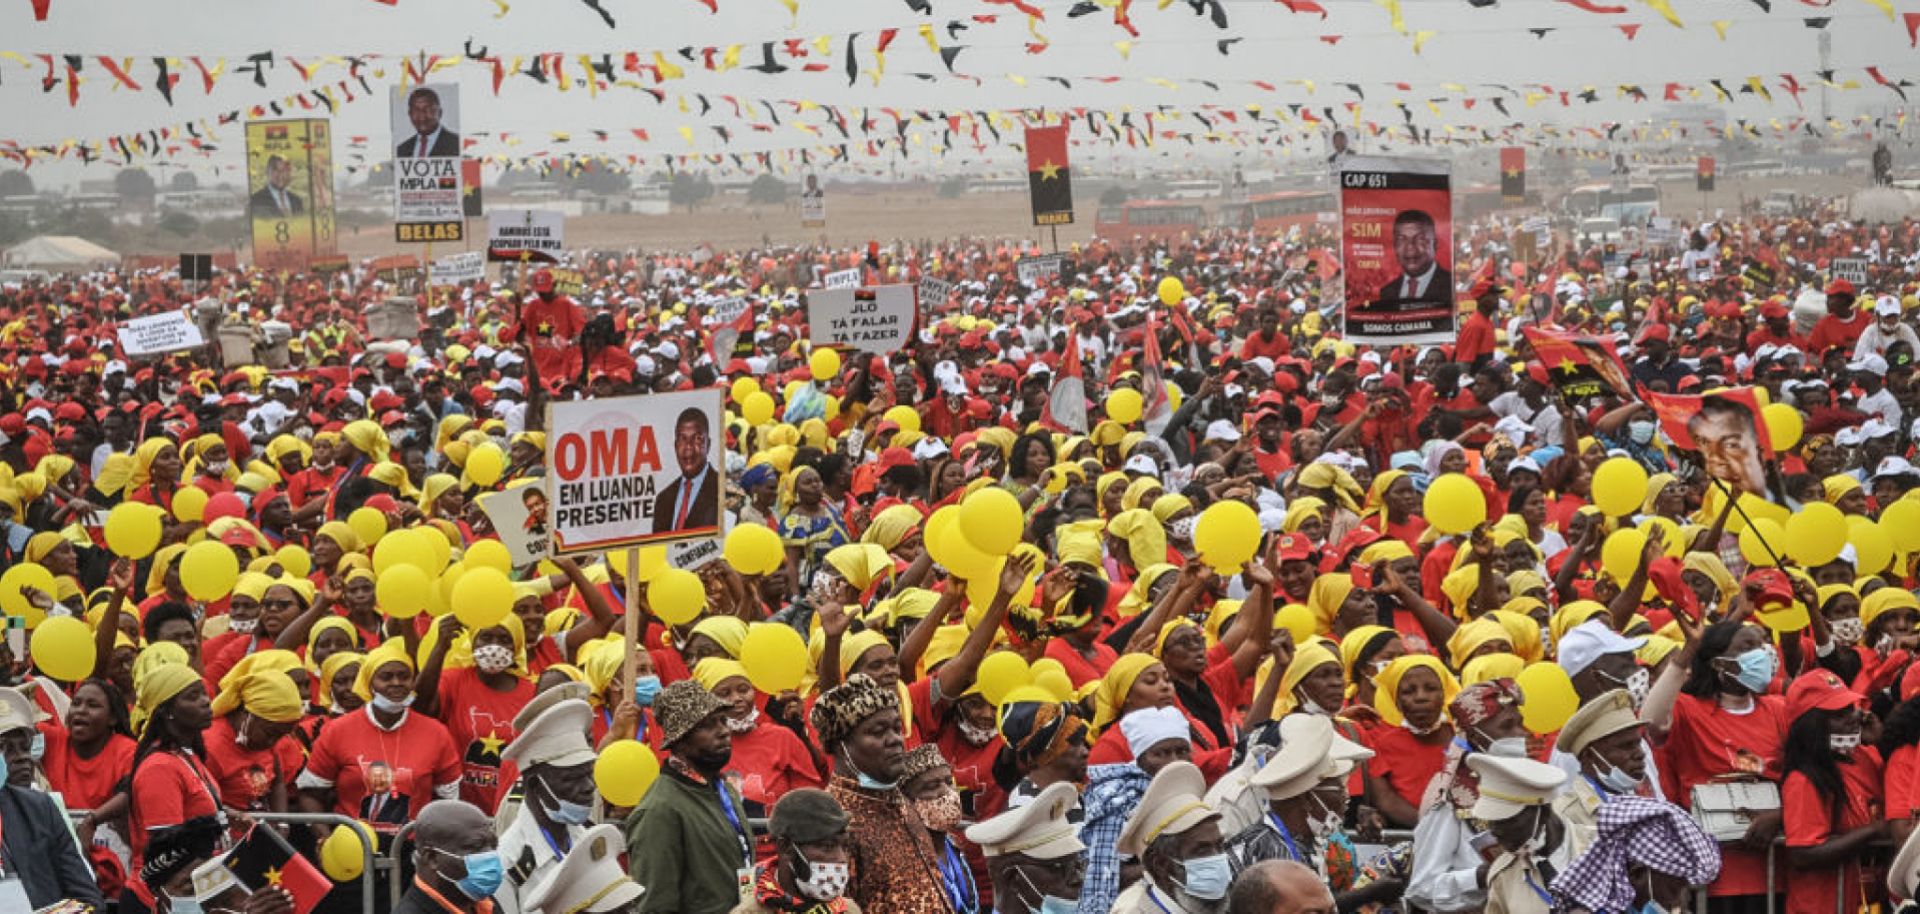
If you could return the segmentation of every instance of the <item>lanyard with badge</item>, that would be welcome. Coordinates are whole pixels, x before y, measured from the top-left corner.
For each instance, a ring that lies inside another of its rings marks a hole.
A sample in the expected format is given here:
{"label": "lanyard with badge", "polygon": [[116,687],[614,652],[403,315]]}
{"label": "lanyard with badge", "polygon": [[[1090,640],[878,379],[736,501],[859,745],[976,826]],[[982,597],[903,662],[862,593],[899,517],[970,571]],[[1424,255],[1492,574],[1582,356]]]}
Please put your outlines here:
{"label": "lanyard with badge", "polygon": [[755,874],[751,842],[747,832],[727,793],[724,778],[714,778],[714,785],[718,795],[720,805],[732,828],[738,842],[744,865],[736,873],[740,896],[743,900],[752,898]]}

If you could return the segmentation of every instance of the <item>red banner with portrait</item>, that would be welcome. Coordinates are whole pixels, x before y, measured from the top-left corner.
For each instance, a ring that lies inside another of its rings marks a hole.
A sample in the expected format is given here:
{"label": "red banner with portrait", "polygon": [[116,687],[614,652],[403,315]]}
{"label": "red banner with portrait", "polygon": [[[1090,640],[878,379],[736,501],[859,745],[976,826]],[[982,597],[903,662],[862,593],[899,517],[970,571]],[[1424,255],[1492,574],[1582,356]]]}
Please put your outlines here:
{"label": "red banner with portrait", "polygon": [[1354,342],[1384,345],[1451,342],[1457,335],[1451,221],[1450,163],[1444,160],[1393,157],[1349,156],[1338,162],[1342,227],[1341,257],[1344,280],[1344,317],[1346,337]]}
{"label": "red banner with portrait", "polygon": [[1769,494],[1767,469],[1771,441],[1760,403],[1753,388],[1732,388],[1701,395],[1671,395],[1642,390],[1642,397],[1656,413],[1663,432],[1676,447],[1698,453],[1708,475],[1724,483],[1733,490],[1765,497]]}

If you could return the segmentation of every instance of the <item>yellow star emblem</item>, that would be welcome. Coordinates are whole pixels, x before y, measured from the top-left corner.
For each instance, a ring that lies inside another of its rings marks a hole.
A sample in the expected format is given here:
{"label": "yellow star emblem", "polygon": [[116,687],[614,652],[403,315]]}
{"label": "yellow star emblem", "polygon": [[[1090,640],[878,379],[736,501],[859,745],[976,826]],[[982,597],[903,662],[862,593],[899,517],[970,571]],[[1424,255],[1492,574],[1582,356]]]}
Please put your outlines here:
{"label": "yellow star emblem", "polygon": [[553,331],[553,325],[547,321],[543,321],[536,326],[536,330],[542,335],[551,335]]}
{"label": "yellow star emblem", "polygon": [[1504,172],[1509,177],[1518,177],[1521,173],[1521,169],[1509,169]]}
{"label": "yellow star emblem", "polygon": [[282,876],[281,870],[277,868],[270,868],[264,872],[263,876],[269,885],[278,886],[281,884]]}
{"label": "yellow star emblem", "polygon": [[478,740],[482,747],[482,753],[496,757],[500,756],[502,748],[506,741],[497,737],[496,731],[490,731],[488,735]]}
{"label": "yellow star emblem", "polygon": [[1577,365],[1569,358],[1564,356],[1556,367],[1564,373],[1571,375],[1577,372]]}
{"label": "yellow star emblem", "polygon": [[1052,180],[1057,179],[1062,166],[1054,164],[1050,160],[1046,160],[1039,170],[1043,180]]}
{"label": "yellow star emblem", "polygon": [[531,260],[533,251],[529,250],[523,250],[520,254],[520,260],[523,262],[527,262]]}

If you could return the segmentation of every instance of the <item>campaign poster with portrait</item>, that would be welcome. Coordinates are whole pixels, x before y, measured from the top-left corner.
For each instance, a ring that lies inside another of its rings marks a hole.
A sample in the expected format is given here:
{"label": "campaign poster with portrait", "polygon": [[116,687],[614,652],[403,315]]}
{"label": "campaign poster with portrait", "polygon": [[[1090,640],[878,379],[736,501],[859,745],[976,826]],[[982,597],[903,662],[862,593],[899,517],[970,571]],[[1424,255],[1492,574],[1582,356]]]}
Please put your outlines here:
{"label": "campaign poster with portrait", "polygon": [[800,199],[800,207],[803,228],[824,228],[827,223],[826,206],[823,190],[817,174],[809,174],[805,176]]}
{"label": "campaign poster with portrait", "polygon": [[1446,160],[1358,155],[1345,157],[1338,165],[1340,200],[1345,332],[1353,342],[1381,345],[1451,342],[1457,335],[1452,262],[1450,163]]}
{"label": "campaign poster with portrait", "polygon": [[394,150],[393,164],[396,238],[399,242],[463,241],[465,225],[464,176],[461,147],[458,85],[449,83],[393,87],[391,121]]}
{"label": "campaign poster with portrait", "polygon": [[331,255],[336,251],[329,123],[319,118],[249,122],[246,129],[248,195],[247,208],[256,266],[273,270],[306,270],[315,257]]}
{"label": "campaign poster with portrait", "polygon": [[484,493],[478,496],[477,502],[502,544],[506,546],[516,568],[527,567],[549,557],[550,502],[545,487],[538,484],[540,480],[523,478],[503,491]]}
{"label": "campaign poster with portrait", "polygon": [[546,484],[549,506],[548,530],[553,555],[563,555],[720,537],[724,525],[723,390],[709,388],[692,391],[554,403],[550,405]]}
{"label": "campaign poster with portrait", "polygon": [[1760,403],[1752,387],[1724,389],[1702,395],[1672,395],[1645,391],[1642,396],[1657,415],[1663,433],[1677,448],[1698,453],[1708,476],[1726,484],[1730,489],[1767,498],[1769,491],[1766,465],[1771,458],[1771,439]]}

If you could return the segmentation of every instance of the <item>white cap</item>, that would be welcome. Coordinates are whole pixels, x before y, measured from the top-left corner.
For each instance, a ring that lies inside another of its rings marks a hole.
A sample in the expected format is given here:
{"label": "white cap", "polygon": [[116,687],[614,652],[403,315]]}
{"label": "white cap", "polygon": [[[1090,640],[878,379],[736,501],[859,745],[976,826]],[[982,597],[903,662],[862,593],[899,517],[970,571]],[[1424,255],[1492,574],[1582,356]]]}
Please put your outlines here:
{"label": "white cap", "polygon": [[0,687],[0,734],[22,729],[33,730],[37,716],[33,701],[17,689]]}
{"label": "white cap", "polygon": [[940,438],[928,436],[921,439],[915,443],[912,449],[912,454],[916,460],[931,460],[944,456],[950,452],[945,442]]}
{"label": "white cap", "polygon": [[1916,469],[1914,465],[1903,457],[1894,455],[1884,458],[1878,465],[1872,478],[1876,479],[1886,476],[1905,476],[1920,475],[1920,469]]}
{"label": "white cap", "polygon": [[1869,419],[1859,427],[1862,440],[1878,438],[1895,434],[1897,430],[1891,425],[1877,417]]}
{"label": "white cap", "polygon": [[1167,765],[1156,774],[1125,824],[1115,846],[1117,852],[1138,856],[1155,840],[1163,836],[1183,834],[1209,821],[1217,820],[1220,814],[1204,801],[1207,784],[1198,768],[1190,762],[1177,761]]}
{"label": "white cap", "polygon": [[1224,419],[1212,421],[1205,429],[1204,441],[1215,441],[1238,442],[1242,437],[1239,431],[1232,422]]}
{"label": "white cap", "polygon": [[1618,634],[1597,619],[1584,622],[1565,633],[1556,647],[1558,662],[1568,676],[1578,675],[1600,657],[1608,654],[1629,653],[1639,650],[1645,644],[1646,638],[1629,638]]}
{"label": "white cap", "polygon": [[1157,476],[1159,472],[1158,466],[1151,457],[1143,454],[1137,454],[1128,458],[1123,467],[1124,472],[1137,473],[1150,476]]}
{"label": "white cap", "polygon": [[1903,313],[1900,300],[1892,295],[1882,295],[1877,299],[1874,309],[1875,316],[1899,316]]}
{"label": "white cap", "polygon": [[1848,371],[1868,373],[1878,376],[1885,376],[1888,369],[1888,365],[1884,357],[1877,354],[1868,354],[1865,358],[1854,361],[1850,361],[1847,365]]}
{"label": "white cap", "polygon": [[1516,471],[1524,470],[1539,475],[1543,473],[1542,469],[1532,457],[1519,457],[1509,462],[1506,471],[1510,474]]}
{"label": "white cap", "polygon": [[646,891],[630,878],[619,859],[626,846],[620,827],[610,824],[601,824],[589,830],[574,843],[572,849],[544,878],[538,876],[523,889],[522,903],[527,910],[597,914],[625,910]]}
{"label": "white cap", "polygon": [[1078,838],[1079,826],[1069,820],[1068,816],[1079,804],[1079,792],[1072,783],[1057,782],[1046,787],[1035,799],[965,829],[966,838],[980,847],[987,857],[1016,854],[1040,860],[1052,860],[1080,854],[1086,847]]}
{"label": "white cap", "polygon": [[587,738],[592,719],[592,709],[585,701],[578,699],[565,699],[542,711],[501,751],[501,759],[513,761],[523,770],[534,765],[546,764],[564,767],[594,762],[597,756]]}
{"label": "white cap", "polygon": [[1489,823],[1509,819],[1532,807],[1545,805],[1556,795],[1568,776],[1558,767],[1525,758],[1508,757],[1476,752],[1468,755],[1466,760],[1471,769],[1480,776],[1479,797],[1469,812],[1473,817]]}
{"label": "white cap", "polygon": [[516,352],[509,350],[497,353],[494,358],[495,366],[502,369],[523,363],[525,359]]}
{"label": "white cap", "polygon": [[1145,708],[1132,711],[1120,719],[1120,727],[1132,753],[1136,758],[1161,742],[1174,739],[1190,740],[1190,726],[1182,712],[1176,707]]}

